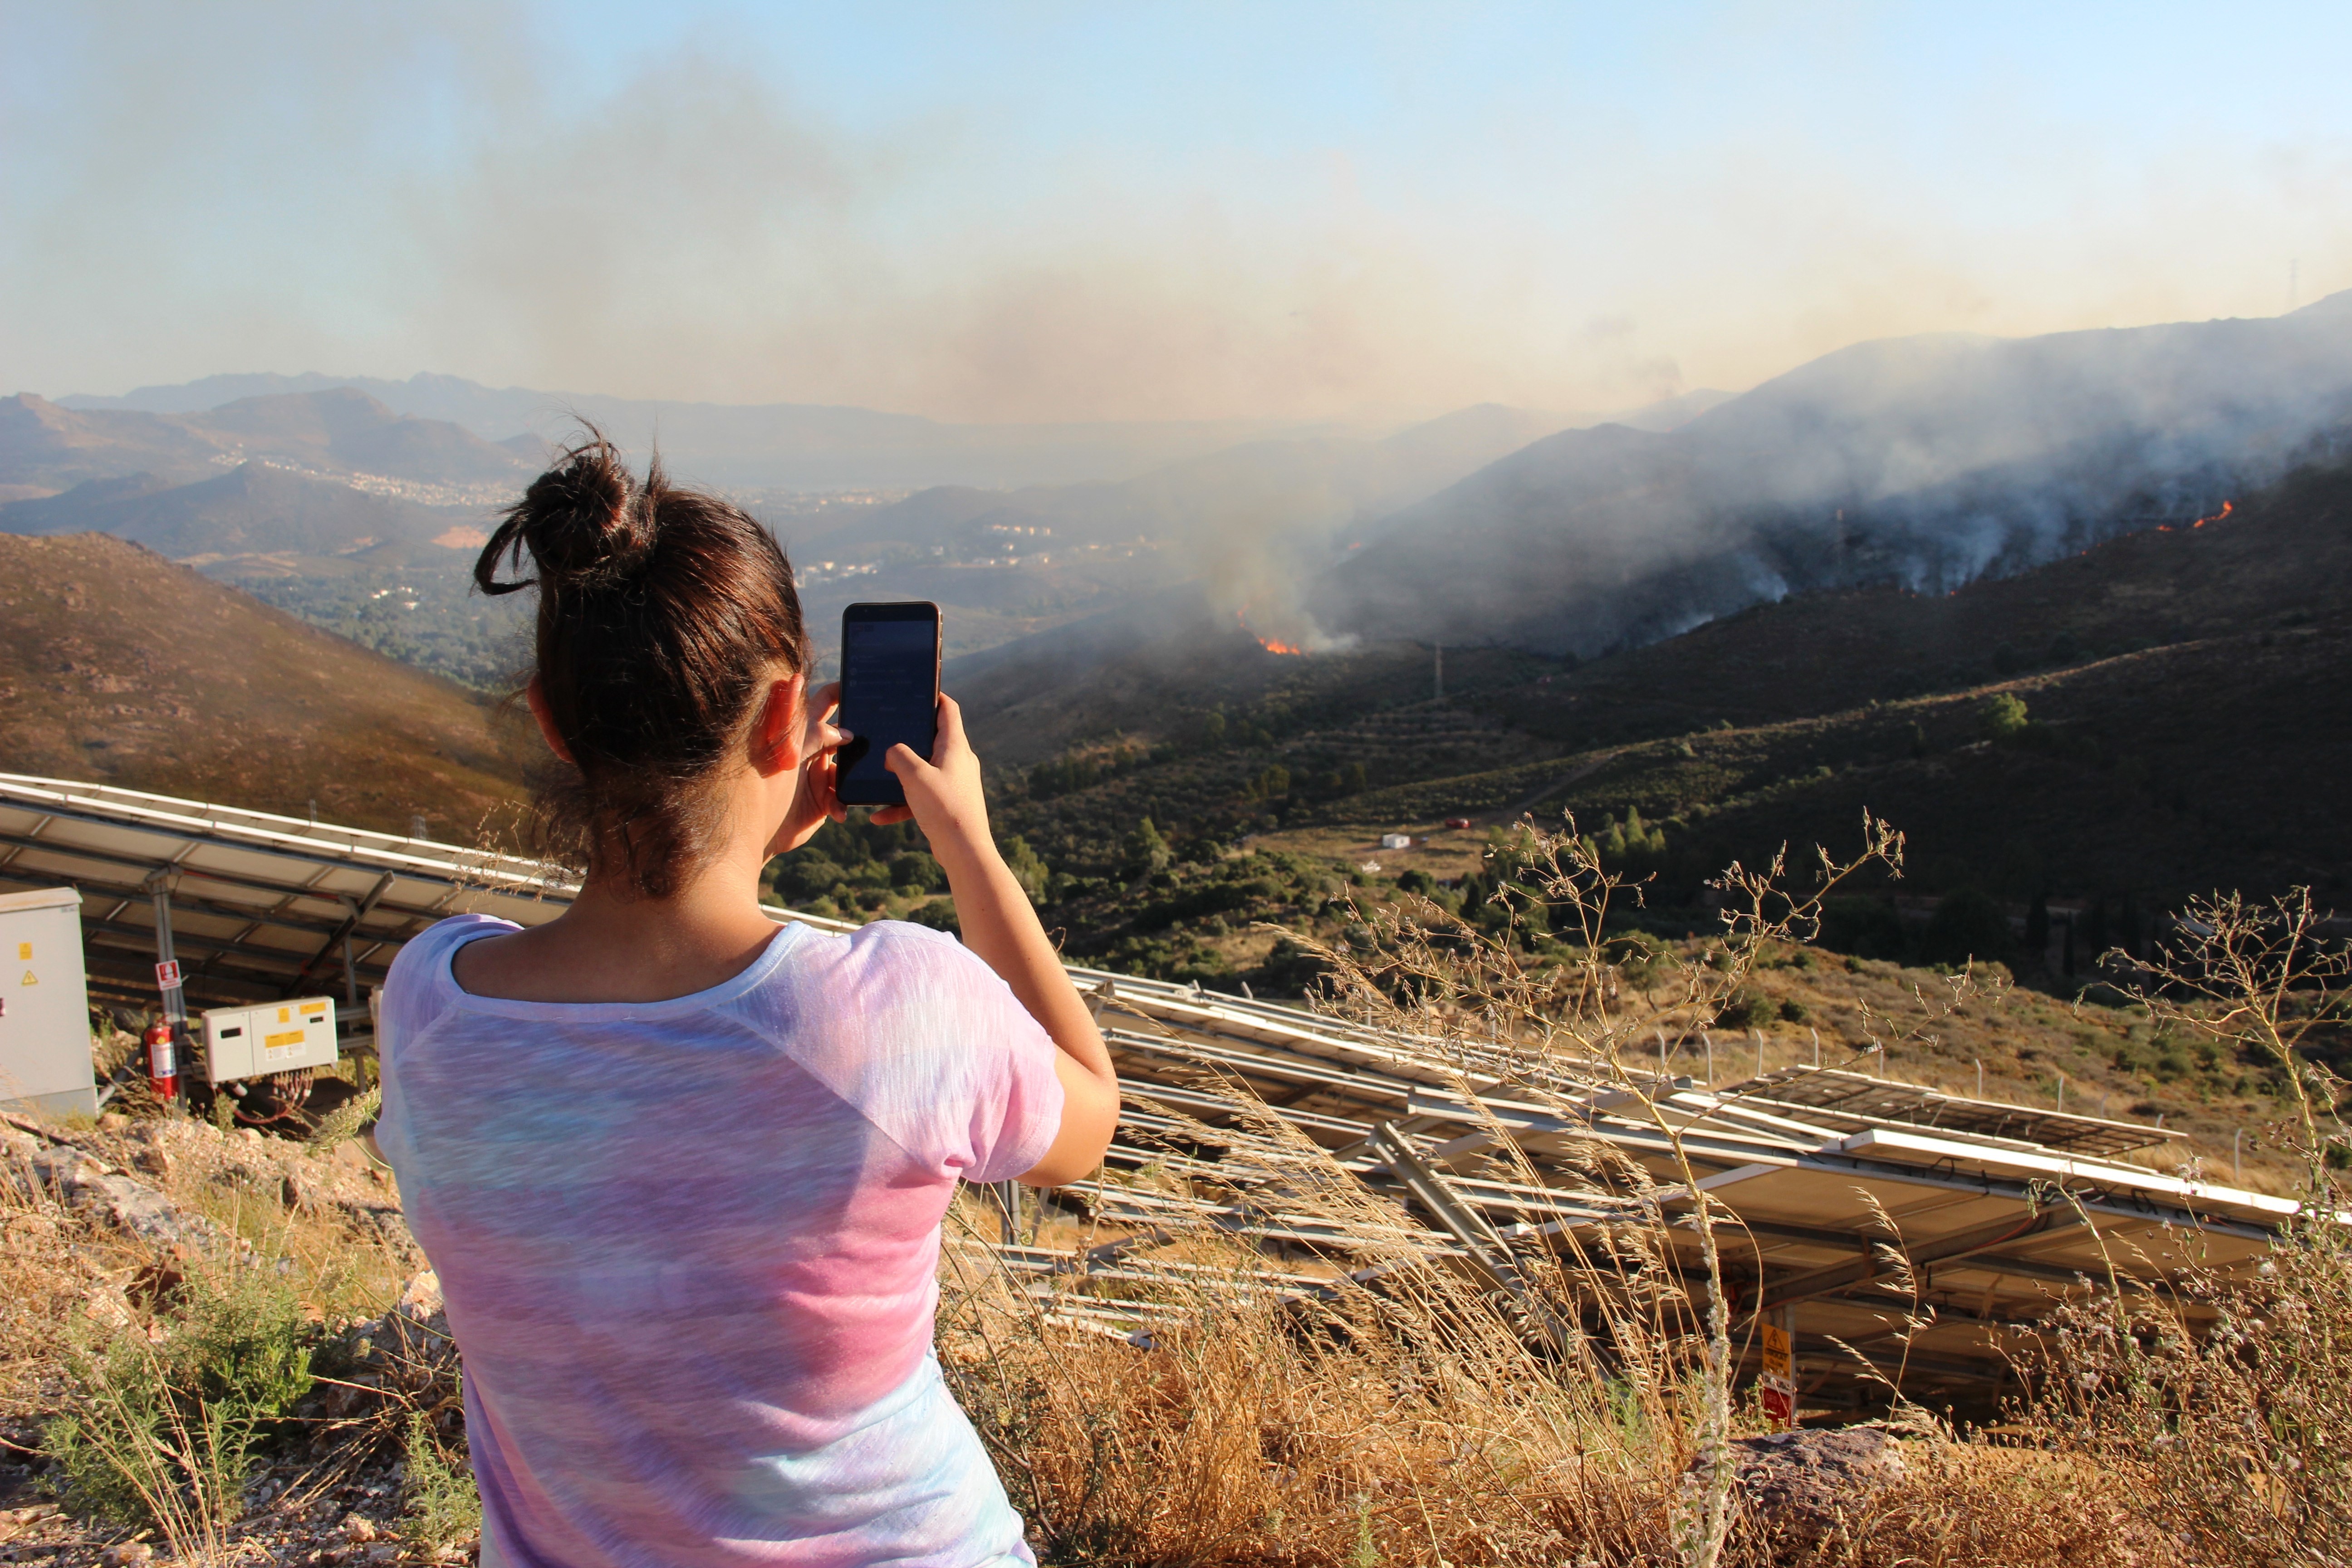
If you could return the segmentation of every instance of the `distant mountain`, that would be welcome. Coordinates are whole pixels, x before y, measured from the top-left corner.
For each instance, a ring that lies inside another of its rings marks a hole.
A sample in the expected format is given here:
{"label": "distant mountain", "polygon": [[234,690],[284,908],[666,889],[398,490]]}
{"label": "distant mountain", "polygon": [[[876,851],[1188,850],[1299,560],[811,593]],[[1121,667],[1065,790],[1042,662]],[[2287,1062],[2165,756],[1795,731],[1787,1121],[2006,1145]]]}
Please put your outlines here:
{"label": "distant mountain", "polygon": [[0,402],[0,484],[61,489],[93,479],[114,479],[142,473],[184,482],[238,463],[258,459],[328,476],[412,485],[453,500],[463,492],[516,487],[536,470],[533,461],[449,423],[399,416],[356,389],[333,389],[246,398],[199,414],[68,408],[24,393]]}
{"label": "distant mountain", "polygon": [[364,392],[340,387],[289,396],[265,396],[239,400],[191,418],[191,425],[238,440],[248,450],[302,455],[323,467],[447,484],[526,479],[535,468],[521,453],[490,443],[451,421],[397,415]]}
{"label": "distant mountain", "polygon": [[1622,414],[1591,423],[1612,423],[1641,430],[1662,434],[1679,428],[1717,407],[1733,400],[1738,395],[1717,389],[1695,389]]}
{"label": "distant mountain", "polygon": [[[576,416],[592,421],[640,456],[658,445],[674,472],[696,483],[808,490],[961,487],[999,489],[1119,481],[1235,446],[1276,439],[1376,439],[1382,432],[1361,422],[1255,420],[1035,424],[956,424],[854,407],[796,404],[738,405],[619,398],[603,395],[487,387],[456,376],[421,374],[405,381],[310,374],[220,374],[181,384],[142,387],[120,396],[68,395],[57,401],[65,409],[193,415],[244,399],[352,388],[397,414],[456,425],[536,461],[545,437],[562,436]],[[1625,415],[1539,415],[1489,405],[1433,422],[1433,426],[1521,422],[1526,435],[1499,452],[1554,430],[1613,416],[1660,430],[1694,416],[1727,394],[1696,392]]]}
{"label": "distant mountain", "polygon": [[1098,544],[1145,537],[1193,552],[1192,569],[1244,595],[1254,580],[1289,574],[1322,551],[1330,531],[1390,514],[1480,468],[1571,424],[1578,416],[1482,404],[1375,440],[1325,437],[1254,441],[1171,464],[1122,483],[991,490],[964,487],[937,487],[861,516],[835,531],[811,535],[803,542],[810,551],[840,552],[887,542],[939,545],[981,542],[992,531],[1047,529],[1061,544]]}
{"label": "distant mountain", "polygon": [[1749,605],[1809,589],[1890,581],[1933,593],[2051,560],[2120,531],[2211,511],[2232,493],[2278,476],[2294,459],[2322,455],[2352,414],[2352,291],[2284,317],[2061,334],[2011,341],[1950,334],[1858,344],[1796,370],[1663,435],[1616,425],[1560,433],[1512,454],[1420,503],[1365,527],[1309,602],[1327,626],[1452,642],[1489,640],[1581,656],[1658,638]]}
{"label": "distant mountain", "polygon": [[224,560],[275,554],[319,557],[367,555],[377,562],[451,553],[432,540],[469,531],[453,514],[251,461],[210,478],[178,486],[149,474],[86,482],[57,496],[0,506],[0,532],[44,535],[100,531],[137,543],[173,559],[205,567]]}
{"label": "distant mountain", "polygon": [[210,469],[222,447],[175,418],[143,413],[89,414],[68,409],[27,393],[0,400],[0,484],[52,491],[92,479],[116,479],[141,472],[194,476]]}
{"label": "distant mountain", "polygon": [[321,817],[402,834],[422,815],[431,836],[459,844],[514,818],[524,752],[509,718],[457,686],[320,631],[135,545],[99,534],[43,538],[0,536],[0,755],[14,771],[96,781],[302,816],[313,800]]}
{"label": "distant mountain", "polygon": [[58,400],[67,409],[190,414],[244,398],[352,388],[399,414],[455,424],[490,443],[562,436],[576,417],[590,419],[640,458],[657,445],[676,475],[698,484],[808,489],[919,488],[958,484],[998,487],[1120,479],[1174,460],[1279,434],[1354,434],[1352,426],[1259,420],[961,425],[853,407],[794,404],[736,405],[620,398],[602,395],[486,387],[459,377],[422,374],[406,381],[309,374],[222,374],[179,385],[142,387],[117,398],[75,395]]}
{"label": "distant mountain", "polygon": [[2228,515],[2203,525],[2145,529],[2011,576],[1983,580],[1952,594],[1922,594],[1886,585],[1801,595],[1745,609],[1669,639],[1588,662],[1505,698],[1515,721],[1535,733],[1583,745],[1684,734],[1726,721],[1746,728],[1983,685],[2152,649],[2319,626],[2337,639],[2352,631],[2352,466],[2299,468],[2278,485],[2238,498]]}

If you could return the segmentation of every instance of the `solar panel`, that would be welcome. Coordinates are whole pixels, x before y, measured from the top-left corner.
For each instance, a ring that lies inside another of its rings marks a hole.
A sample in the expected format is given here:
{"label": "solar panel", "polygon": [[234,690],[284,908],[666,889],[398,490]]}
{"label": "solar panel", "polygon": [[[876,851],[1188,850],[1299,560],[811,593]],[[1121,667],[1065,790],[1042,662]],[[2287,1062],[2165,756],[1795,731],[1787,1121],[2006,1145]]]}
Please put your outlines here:
{"label": "solar panel", "polygon": [[[1062,1200],[1132,1234],[1119,1256],[1135,1260],[1192,1226],[1250,1230],[1348,1267],[1351,1248],[1387,1249],[1413,1236],[1428,1267],[1481,1264],[1517,1289],[1532,1276],[1496,1247],[1532,1258],[1576,1230],[1659,1214],[1684,1237],[1696,1219],[1684,1162],[1711,1200],[1743,1300],[1802,1311],[1798,1356],[1816,1355],[1806,1397],[1855,1383],[1850,1354],[1876,1358],[1910,1310],[1933,1308],[1934,1322],[1899,1360],[1954,1384],[1993,1383],[2055,1293],[2110,1277],[2157,1288],[2192,1262],[2227,1269],[2260,1257],[2294,1203],[2118,1161],[2120,1154],[2182,1140],[2179,1131],[2017,1106],[1843,1070],[1790,1068],[1718,1087],[1683,1079],[1607,1079],[1594,1064],[1561,1060],[1549,1081],[1482,1079],[1478,1043],[1439,1043],[1189,985],[1074,968],[1129,1085],[1171,1111],[1228,1130],[1217,1160],[1170,1154],[1171,1116],[1138,1106],[1110,1162],[1156,1163],[1201,1185],[1193,1196],[1097,1180],[1066,1189]],[[446,915],[482,911],[531,926],[557,917],[577,889],[561,871],[518,857],[81,783],[0,773],[0,894],[62,886],[77,889],[93,1001],[149,1008],[166,927],[192,1008],[242,1007],[340,991],[352,1032],[367,1028],[363,998],[406,941]],[[1276,1183],[1243,1205],[1211,1188],[1263,1140],[1216,1084],[1249,1083],[1272,1114],[1370,1184],[1395,1215],[1365,1231],[1283,1205]],[[1890,1314],[1884,1259],[1891,1218],[1913,1258],[1917,1301]],[[1648,1174],[1643,1191],[1597,1191],[1591,1152],[1600,1144]],[[1525,1158],[1507,1171],[1491,1163],[1499,1126]],[[831,932],[846,922],[771,910]],[[1098,1315],[1128,1310],[1107,1299],[1085,1309]]]}

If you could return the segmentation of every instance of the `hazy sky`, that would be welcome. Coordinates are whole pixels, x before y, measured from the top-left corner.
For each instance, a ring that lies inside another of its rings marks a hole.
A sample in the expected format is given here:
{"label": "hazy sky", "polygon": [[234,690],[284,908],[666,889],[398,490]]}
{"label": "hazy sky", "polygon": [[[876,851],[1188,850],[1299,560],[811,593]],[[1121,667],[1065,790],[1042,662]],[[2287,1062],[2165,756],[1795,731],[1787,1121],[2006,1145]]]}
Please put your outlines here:
{"label": "hazy sky", "polygon": [[1490,399],[1561,409],[1615,407],[1690,386],[1743,387],[1858,337],[1955,329],[2009,333],[2280,311],[2299,258],[2302,300],[2352,284],[2352,6],[2342,5],[919,5],[78,4],[0,0],[0,391],[105,392],[225,371],[450,372],[495,384],[716,400],[849,403],[969,419],[1412,415]]}

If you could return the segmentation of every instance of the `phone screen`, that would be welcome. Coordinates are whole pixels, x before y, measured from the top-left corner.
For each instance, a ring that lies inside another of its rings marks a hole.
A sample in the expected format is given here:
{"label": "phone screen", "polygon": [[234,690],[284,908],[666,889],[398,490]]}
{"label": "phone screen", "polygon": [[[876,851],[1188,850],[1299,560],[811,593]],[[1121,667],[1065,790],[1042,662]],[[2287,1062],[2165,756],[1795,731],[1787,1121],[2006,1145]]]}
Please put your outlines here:
{"label": "phone screen", "polygon": [[844,805],[904,805],[903,788],[883,764],[892,745],[902,742],[928,760],[936,738],[940,635],[939,613],[935,605],[852,605],[844,613],[840,722],[855,737],[836,753],[836,794]]}

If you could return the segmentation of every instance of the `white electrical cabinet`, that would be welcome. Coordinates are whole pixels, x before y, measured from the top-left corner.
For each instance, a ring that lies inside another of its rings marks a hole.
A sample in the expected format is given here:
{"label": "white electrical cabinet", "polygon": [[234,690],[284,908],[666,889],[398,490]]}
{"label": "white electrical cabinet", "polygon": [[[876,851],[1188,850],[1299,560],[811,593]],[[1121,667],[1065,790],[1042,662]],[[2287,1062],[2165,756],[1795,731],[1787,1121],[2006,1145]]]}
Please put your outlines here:
{"label": "white electrical cabinet", "polygon": [[220,1083],[300,1068],[332,1066],[338,1059],[335,1010],[332,999],[321,996],[245,1007],[210,1009],[202,1014],[202,1036],[209,1083]]}
{"label": "white electrical cabinet", "polygon": [[87,984],[79,920],[80,894],[70,887],[0,896],[0,1107],[47,1115],[97,1114]]}

